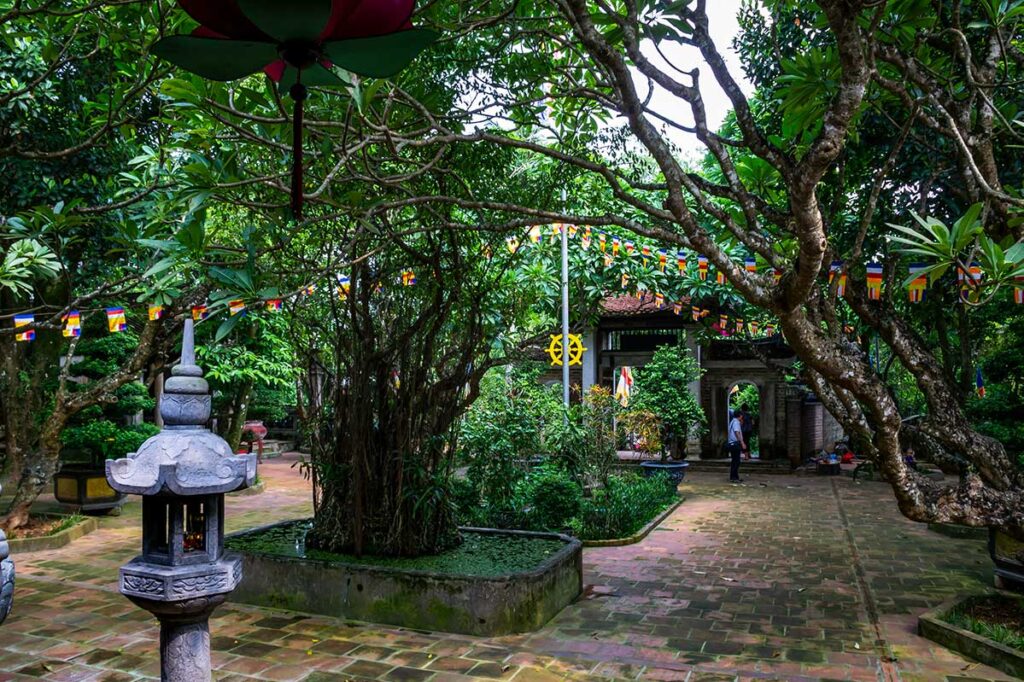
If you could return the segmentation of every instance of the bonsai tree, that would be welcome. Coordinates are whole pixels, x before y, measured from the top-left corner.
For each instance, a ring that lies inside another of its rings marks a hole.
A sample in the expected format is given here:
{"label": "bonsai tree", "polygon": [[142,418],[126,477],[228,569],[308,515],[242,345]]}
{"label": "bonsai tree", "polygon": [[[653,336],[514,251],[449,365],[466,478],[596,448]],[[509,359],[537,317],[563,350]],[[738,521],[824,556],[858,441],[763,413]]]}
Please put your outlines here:
{"label": "bonsai tree", "polygon": [[634,396],[632,405],[634,414],[648,413],[657,419],[661,458],[664,463],[669,455],[678,459],[680,442],[704,423],[705,417],[698,400],[689,389],[688,385],[700,377],[701,371],[692,355],[681,340],[677,346],[665,345],[658,348],[650,362],[635,372]]}

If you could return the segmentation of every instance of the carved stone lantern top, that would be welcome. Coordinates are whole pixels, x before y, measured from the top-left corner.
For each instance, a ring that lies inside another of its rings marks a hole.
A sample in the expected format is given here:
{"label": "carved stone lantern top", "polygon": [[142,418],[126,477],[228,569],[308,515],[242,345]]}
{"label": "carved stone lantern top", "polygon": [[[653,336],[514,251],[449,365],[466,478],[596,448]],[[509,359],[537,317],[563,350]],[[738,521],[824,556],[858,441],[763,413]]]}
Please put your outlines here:
{"label": "carved stone lantern top", "polygon": [[166,381],[160,405],[160,412],[165,425],[161,432],[144,442],[136,452],[116,461],[108,460],[106,464],[107,479],[114,490],[130,494],[153,495],[168,493],[183,496],[220,494],[251,486],[256,478],[256,455],[235,455],[225,440],[205,427],[211,414],[211,397],[202,369],[195,364],[194,322],[186,317],[180,363],[171,370],[172,377]]}

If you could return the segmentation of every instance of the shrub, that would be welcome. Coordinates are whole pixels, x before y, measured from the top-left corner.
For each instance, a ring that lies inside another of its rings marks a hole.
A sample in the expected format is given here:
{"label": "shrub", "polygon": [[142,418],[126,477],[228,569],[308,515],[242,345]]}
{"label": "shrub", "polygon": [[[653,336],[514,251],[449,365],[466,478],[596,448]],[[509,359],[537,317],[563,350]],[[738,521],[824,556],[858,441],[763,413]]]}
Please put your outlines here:
{"label": "shrub", "polygon": [[624,537],[634,534],[676,499],[676,491],[668,483],[664,474],[646,478],[630,473],[610,477],[605,488],[595,491],[593,497],[583,500],[579,516],[572,525],[575,534],[583,540],[597,540]]}
{"label": "shrub", "polygon": [[561,531],[569,527],[571,520],[579,514],[583,497],[582,488],[563,467],[549,464],[530,472],[517,487],[516,498],[518,502],[515,507],[523,512],[526,529],[535,530]]}
{"label": "shrub", "polygon": [[[631,399],[630,408],[635,411],[654,414],[660,422],[660,439],[659,450],[664,454],[664,448],[674,449],[679,447],[681,440],[684,445],[687,437],[704,423],[705,418],[697,397],[689,390],[689,384],[701,376],[701,370],[687,347],[681,342],[677,346],[666,345],[658,347],[649,363],[635,372],[635,398]],[[647,445],[648,449],[653,451],[653,446]]]}

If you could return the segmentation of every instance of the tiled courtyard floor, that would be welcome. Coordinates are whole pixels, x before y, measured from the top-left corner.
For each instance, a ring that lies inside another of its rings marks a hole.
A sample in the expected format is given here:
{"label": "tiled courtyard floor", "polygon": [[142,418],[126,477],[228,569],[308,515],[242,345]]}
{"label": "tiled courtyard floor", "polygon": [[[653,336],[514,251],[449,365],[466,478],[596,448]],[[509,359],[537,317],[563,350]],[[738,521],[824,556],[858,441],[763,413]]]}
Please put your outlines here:
{"label": "tiled courtyard floor", "polygon": [[[744,486],[732,487],[715,475],[695,475],[682,486],[688,500],[641,544],[585,551],[585,595],[536,634],[487,639],[406,630],[231,604],[221,607],[212,621],[215,679],[326,682],[336,680],[450,681],[476,679],[552,680],[559,679],[744,680],[934,680],[1009,679],[997,672],[954,655],[914,635],[917,614],[957,593],[985,589],[992,578],[983,542],[946,538],[901,518],[885,484],[813,477],[752,476]],[[101,529],[58,551],[16,556],[19,576],[15,613],[0,629],[0,680],[120,681],[158,677],[155,621],[116,593],[117,568],[138,551],[138,505],[134,502],[121,517],[103,519]],[[270,461],[260,469],[268,489],[260,495],[229,498],[227,516],[230,531],[309,514],[308,488],[289,458]]]}

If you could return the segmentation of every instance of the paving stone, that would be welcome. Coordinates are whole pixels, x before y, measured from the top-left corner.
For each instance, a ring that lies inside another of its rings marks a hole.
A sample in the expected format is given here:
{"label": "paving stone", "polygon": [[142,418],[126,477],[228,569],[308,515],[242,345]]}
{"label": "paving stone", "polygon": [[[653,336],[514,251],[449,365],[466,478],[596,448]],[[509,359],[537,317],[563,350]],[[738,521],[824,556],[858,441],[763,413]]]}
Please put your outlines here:
{"label": "paving stone", "polygon": [[[696,474],[681,486],[688,500],[643,542],[633,546],[587,549],[584,553],[584,595],[538,632],[490,639],[410,630],[227,603],[219,608],[211,622],[215,679],[233,682],[253,679],[320,682],[381,679],[447,682],[500,678],[541,682],[558,679],[821,680],[878,680],[880,675],[911,681],[1007,680],[1006,676],[939,647],[916,634],[916,615],[959,593],[981,590],[991,584],[991,567],[983,541],[950,539],[900,517],[886,485],[810,477],[752,476],[755,485],[734,487],[710,474]],[[0,682],[45,678],[59,682],[129,682],[158,676],[157,621],[116,593],[118,567],[139,552],[139,504],[132,500],[121,517],[102,517],[100,529],[63,549],[20,555],[17,608],[0,634]],[[309,490],[287,455],[260,466],[268,490],[260,495],[228,498],[226,521],[229,531],[310,514]],[[879,621],[872,624],[864,595],[873,599]]]}

